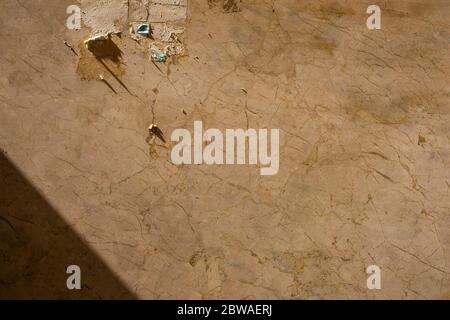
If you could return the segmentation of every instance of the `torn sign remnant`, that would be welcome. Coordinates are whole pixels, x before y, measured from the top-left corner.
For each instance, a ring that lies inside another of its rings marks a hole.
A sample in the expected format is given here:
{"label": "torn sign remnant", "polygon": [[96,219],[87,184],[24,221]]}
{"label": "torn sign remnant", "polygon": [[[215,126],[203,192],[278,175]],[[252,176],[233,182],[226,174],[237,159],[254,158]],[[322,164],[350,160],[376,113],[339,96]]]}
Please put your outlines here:
{"label": "torn sign remnant", "polygon": [[144,36],[149,36],[151,32],[151,28],[149,23],[145,23],[140,25],[139,25],[136,31],[137,34]]}

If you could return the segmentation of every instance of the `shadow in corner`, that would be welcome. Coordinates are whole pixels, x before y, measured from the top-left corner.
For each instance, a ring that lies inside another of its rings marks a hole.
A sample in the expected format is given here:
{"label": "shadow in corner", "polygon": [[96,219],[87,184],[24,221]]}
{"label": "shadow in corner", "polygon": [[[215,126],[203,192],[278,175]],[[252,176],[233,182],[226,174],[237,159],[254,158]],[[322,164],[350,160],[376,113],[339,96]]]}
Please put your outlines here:
{"label": "shadow in corner", "polygon": [[[57,212],[40,194],[3,153],[0,153],[0,299],[137,299],[102,260],[60,216]],[[78,265],[81,269],[82,290],[68,290],[66,284],[67,279],[70,275],[66,274],[66,270],[69,265]]]}

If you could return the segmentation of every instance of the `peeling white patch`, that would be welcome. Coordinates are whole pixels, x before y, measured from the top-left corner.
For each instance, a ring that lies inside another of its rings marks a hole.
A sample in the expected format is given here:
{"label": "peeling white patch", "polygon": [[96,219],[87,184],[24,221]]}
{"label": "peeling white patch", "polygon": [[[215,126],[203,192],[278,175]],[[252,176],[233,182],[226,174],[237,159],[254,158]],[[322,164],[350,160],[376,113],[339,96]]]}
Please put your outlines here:
{"label": "peeling white patch", "polygon": [[121,32],[122,27],[126,24],[128,9],[127,1],[109,0],[81,0],[82,17],[84,24],[91,29],[91,37]]}

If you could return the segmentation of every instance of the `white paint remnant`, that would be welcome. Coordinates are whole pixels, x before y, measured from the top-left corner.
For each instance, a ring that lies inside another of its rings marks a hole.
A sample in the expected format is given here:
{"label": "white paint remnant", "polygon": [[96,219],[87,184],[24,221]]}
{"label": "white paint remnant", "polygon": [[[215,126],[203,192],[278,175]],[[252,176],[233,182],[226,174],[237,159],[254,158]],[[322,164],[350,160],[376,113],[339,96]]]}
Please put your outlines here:
{"label": "white paint remnant", "polygon": [[123,26],[126,24],[128,9],[127,1],[109,0],[97,1],[99,0],[81,0],[82,17],[84,24],[91,29],[91,36],[94,37],[100,35],[105,35],[115,33],[120,33]]}

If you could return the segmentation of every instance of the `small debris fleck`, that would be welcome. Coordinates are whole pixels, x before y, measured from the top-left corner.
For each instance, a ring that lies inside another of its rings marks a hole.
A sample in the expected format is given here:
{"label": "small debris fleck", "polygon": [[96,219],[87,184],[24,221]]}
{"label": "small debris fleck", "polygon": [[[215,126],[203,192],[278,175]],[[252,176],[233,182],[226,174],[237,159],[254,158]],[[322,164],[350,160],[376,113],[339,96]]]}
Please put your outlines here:
{"label": "small debris fleck", "polygon": [[151,124],[149,127],[149,131],[150,135],[154,135],[160,139],[163,143],[166,143],[166,141],[164,137],[164,135],[161,129],[155,124]]}
{"label": "small debris fleck", "polygon": [[418,145],[420,146],[426,143],[426,141],[425,137],[424,137],[421,135],[419,135],[418,140]]}

